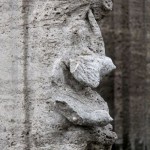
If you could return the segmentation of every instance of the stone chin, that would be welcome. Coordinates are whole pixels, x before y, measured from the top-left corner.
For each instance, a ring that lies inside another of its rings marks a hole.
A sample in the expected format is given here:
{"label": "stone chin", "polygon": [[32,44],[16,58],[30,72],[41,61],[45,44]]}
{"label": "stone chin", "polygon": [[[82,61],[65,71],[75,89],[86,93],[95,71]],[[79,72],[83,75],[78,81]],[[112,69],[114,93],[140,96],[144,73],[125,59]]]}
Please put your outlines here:
{"label": "stone chin", "polygon": [[88,126],[93,127],[91,126],[96,126],[103,127],[107,125],[114,120],[109,116],[109,113],[105,110],[94,110],[90,112],[86,108],[86,107],[83,108],[80,106],[77,107],[72,104],[72,105],[64,101],[55,101],[55,105],[56,111],[57,111],[70,121],[71,123],[75,125]]}

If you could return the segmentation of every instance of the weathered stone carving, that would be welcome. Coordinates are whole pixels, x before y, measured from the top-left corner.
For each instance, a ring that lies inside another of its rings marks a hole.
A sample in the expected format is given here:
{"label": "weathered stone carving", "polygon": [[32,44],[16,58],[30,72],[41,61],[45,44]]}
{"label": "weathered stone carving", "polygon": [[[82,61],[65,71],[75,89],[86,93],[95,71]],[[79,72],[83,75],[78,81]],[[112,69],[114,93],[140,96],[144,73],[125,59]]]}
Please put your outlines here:
{"label": "weathered stone carving", "polygon": [[112,120],[110,116],[107,104],[95,89],[100,84],[103,77],[113,69],[115,68],[110,58],[105,56],[105,51],[104,44],[100,29],[95,18],[102,19],[112,8],[112,2],[105,0],[6,0],[0,5],[2,15],[1,22],[1,39],[0,80],[1,84],[0,91],[0,131],[1,135],[0,142],[0,150],[89,150],[98,149],[108,150],[114,142],[116,137],[110,124]]}
{"label": "weathered stone carving", "polygon": [[59,128],[54,128],[54,133],[61,133],[58,140],[53,139],[53,143],[58,143],[51,149],[56,150],[85,150],[100,149],[100,148],[105,150],[110,149],[116,138],[115,134],[112,130],[110,123],[112,119],[109,114],[107,103],[103,99],[94,89],[98,87],[102,78],[115,68],[115,66],[112,62],[111,59],[105,56],[105,50],[103,40],[100,29],[97,23],[93,14],[95,10],[95,6],[98,5],[101,10],[101,18],[106,15],[108,11],[112,9],[112,2],[108,0],[103,0],[99,1],[94,1],[90,4],[88,1],[78,2],[67,12],[70,17],[66,21],[67,23],[63,26],[64,36],[67,42],[63,44],[68,48],[63,48],[63,50],[59,56],[54,62],[52,72],[51,81],[52,85],[51,94],[51,108],[54,108],[53,112],[58,115],[60,115],[59,126]]}
{"label": "weathered stone carving", "polygon": [[80,82],[81,83],[85,84],[87,86],[91,86],[89,87],[96,88],[100,83],[100,81],[102,78],[104,76],[114,69],[115,67],[112,62],[111,59],[105,56],[98,57],[96,56],[89,55],[85,56],[81,56],[76,58],[77,59],[71,60],[70,61],[70,71],[76,80]]}

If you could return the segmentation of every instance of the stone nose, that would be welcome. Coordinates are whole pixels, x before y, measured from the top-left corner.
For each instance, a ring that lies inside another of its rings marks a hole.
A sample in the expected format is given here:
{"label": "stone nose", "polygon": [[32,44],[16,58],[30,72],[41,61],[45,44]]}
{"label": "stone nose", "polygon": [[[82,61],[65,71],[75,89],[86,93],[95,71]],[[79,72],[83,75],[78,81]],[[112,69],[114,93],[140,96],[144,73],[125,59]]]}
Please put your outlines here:
{"label": "stone nose", "polygon": [[112,0],[102,0],[102,7],[107,11],[111,11],[113,7],[113,5]]}

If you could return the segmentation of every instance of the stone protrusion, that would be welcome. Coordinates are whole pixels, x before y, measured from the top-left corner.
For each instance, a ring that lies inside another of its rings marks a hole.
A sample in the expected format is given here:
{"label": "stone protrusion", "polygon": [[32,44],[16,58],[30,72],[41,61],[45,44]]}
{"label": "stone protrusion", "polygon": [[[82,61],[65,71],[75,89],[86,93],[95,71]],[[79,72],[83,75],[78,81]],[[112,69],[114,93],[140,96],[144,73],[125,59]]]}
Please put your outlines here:
{"label": "stone protrusion", "polygon": [[107,75],[110,72],[114,69],[115,69],[115,65],[113,63],[111,59],[105,56],[100,57],[94,56],[80,56],[74,59],[70,59],[70,71],[75,79],[86,86],[91,86],[89,87],[95,88],[99,86],[101,79],[102,81],[103,76]]}
{"label": "stone protrusion", "polygon": [[1,85],[0,90],[0,136],[0,150],[60,150],[85,150],[88,144],[96,144],[106,150],[105,146],[111,146],[116,138],[115,133],[108,127],[112,119],[109,115],[108,105],[94,88],[98,86],[103,76],[112,70],[114,66],[111,60],[105,56],[105,48],[104,43],[100,29],[96,20],[96,16],[95,12],[99,12],[98,16],[101,18],[104,14],[102,8],[102,4],[106,11],[110,9],[108,4],[102,3],[102,0],[12,0],[3,0],[0,5],[1,13],[1,23],[0,28],[1,36],[0,49],[1,53],[0,64],[0,81]]}
{"label": "stone protrusion", "polygon": [[65,117],[72,123],[76,125],[89,126],[97,126],[102,127],[107,125],[112,121],[114,120],[110,117],[110,116],[108,112],[104,110],[96,110],[92,112],[89,112],[81,107],[81,106],[76,107],[71,106],[65,102],[63,101],[56,101],[55,103],[55,107],[56,111],[57,111]]}

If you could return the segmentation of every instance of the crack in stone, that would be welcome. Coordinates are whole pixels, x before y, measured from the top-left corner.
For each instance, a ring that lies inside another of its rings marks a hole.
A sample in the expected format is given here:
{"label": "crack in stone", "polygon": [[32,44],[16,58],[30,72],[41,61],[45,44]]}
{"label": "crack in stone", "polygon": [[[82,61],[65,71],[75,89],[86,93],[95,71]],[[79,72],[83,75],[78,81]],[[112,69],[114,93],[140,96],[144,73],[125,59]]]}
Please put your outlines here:
{"label": "crack in stone", "polygon": [[24,83],[24,91],[23,89],[24,97],[24,101],[25,117],[25,145],[26,143],[25,147],[25,150],[30,150],[30,136],[29,138],[30,134],[31,127],[30,118],[30,104],[28,94],[28,67],[27,69],[28,61],[28,39],[29,35],[28,26],[27,27],[28,23],[28,13],[29,9],[28,11],[29,1],[27,0],[23,0],[22,3],[22,15],[23,15],[22,17],[24,26],[23,27],[23,33],[24,33],[23,37],[23,41],[24,45],[23,47],[24,55],[23,53],[24,59],[23,69]]}

